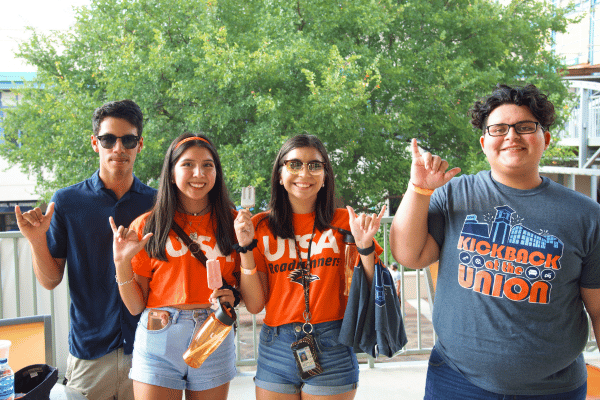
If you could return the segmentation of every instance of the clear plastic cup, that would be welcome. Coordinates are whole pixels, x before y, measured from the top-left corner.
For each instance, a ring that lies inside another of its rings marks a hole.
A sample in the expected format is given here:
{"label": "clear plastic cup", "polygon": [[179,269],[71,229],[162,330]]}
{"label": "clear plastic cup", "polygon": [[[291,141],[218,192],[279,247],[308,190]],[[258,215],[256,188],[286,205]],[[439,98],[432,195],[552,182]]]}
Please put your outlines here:
{"label": "clear plastic cup", "polygon": [[[11,343],[11,341],[7,340],[0,340],[0,363],[3,360],[8,360],[9,354],[9,350]],[[6,361],[2,362],[6,363]]]}

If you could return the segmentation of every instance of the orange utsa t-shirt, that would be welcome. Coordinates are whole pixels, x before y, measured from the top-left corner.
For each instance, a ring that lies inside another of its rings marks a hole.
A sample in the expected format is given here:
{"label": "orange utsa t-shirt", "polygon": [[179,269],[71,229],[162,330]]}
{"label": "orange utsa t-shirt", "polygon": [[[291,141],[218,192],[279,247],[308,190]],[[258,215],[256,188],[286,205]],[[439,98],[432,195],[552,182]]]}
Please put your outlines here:
{"label": "orange utsa t-shirt", "polygon": [[[189,304],[207,304],[213,291],[208,288],[207,269],[192,254],[171,229],[166,245],[166,253],[168,261],[161,261],[150,257],[144,248],[132,259],[133,272],[141,276],[150,278],[148,299],[146,307],[151,308]],[[186,215],[176,211],[175,220],[194,241],[198,243],[208,259],[219,259],[222,276],[231,286],[237,286],[235,275],[239,277],[240,267],[240,257],[235,251],[225,257],[218,248],[210,219],[211,213],[200,216]],[[130,228],[136,231],[141,239],[144,226],[149,213],[145,213],[132,222]],[[235,216],[238,213],[232,210]]]}
{"label": "orange utsa t-shirt", "polygon": [[[315,213],[293,215],[293,223],[296,240],[290,239],[275,238],[270,230],[266,219],[260,222],[268,213],[261,213],[254,216],[255,234],[258,243],[253,253],[258,271],[266,274],[268,282],[268,292],[265,307],[266,311],[264,322],[272,327],[294,322],[304,322],[305,301],[296,248],[296,242],[300,248],[300,255],[304,263],[307,259],[309,243],[313,229]],[[345,250],[344,235],[335,228],[341,228],[350,232],[348,211],[344,209],[337,209],[331,223],[332,228],[316,232],[311,243],[309,301],[309,309],[312,315],[310,322],[314,324],[342,319],[346,308],[347,298],[343,293],[345,288],[344,257]],[[384,250],[375,242],[377,255]]]}

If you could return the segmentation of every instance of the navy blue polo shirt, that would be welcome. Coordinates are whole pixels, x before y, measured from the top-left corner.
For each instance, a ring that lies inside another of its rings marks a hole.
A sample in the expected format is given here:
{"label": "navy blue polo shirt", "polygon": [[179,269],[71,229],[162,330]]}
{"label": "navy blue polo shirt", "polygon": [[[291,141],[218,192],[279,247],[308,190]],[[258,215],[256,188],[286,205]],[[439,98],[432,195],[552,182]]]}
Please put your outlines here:
{"label": "navy blue polo shirt", "polygon": [[99,358],[122,346],[126,354],[132,353],[135,330],[139,317],[131,315],[122,301],[115,280],[115,268],[112,249],[113,234],[109,222],[109,216],[113,217],[117,226],[122,225],[128,227],[133,220],[153,206],[156,190],[143,184],[135,175],[131,189],[118,201],[112,190],[106,189],[100,178],[98,170],[87,180],[59,190],[55,193],[51,201],[55,202],[55,209],[47,236],[48,246],[53,257],[66,259],[71,301],[69,343],[70,353],[78,358],[90,360]]}

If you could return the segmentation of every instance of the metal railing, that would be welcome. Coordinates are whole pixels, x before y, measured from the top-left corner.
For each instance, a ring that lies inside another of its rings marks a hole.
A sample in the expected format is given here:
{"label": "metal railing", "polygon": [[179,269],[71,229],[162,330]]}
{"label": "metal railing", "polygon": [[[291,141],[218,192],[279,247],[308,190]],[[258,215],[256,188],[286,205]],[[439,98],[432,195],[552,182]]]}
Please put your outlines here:
{"label": "metal railing", "polygon": [[[60,371],[65,371],[68,351],[69,313],[70,300],[66,273],[60,285],[52,291],[45,290],[37,281],[33,271],[29,244],[19,231],[0,232],[0,319],[47,314],[52,315],[53,347],[53,356]],[[401,298],[409,342],[397,356],[429,354],[434,342],[434,335],[430,320],[431,308],[428,302],[428,292],[425,271],[412,271],[401,268],[402,275]],[[264,314],[251,315],[241,306],[238,311],[239,320],[236,338],[237,366],[255,366],[258,354],[258,338]],[[383,222],[383,232],[384,262],[387,266],[392,261],[388,259],[388,248],[389,226],[393,217],[384,217]],[[366,359],[370,366],[374,366],[374,360],[366,355],[360,355],[359,359]]]}
{"label": "metal railing", "polygon": [[[66,371],[66,360],[68,352],[69,308],[70,301],[66,276],[58,287],[51,291],[44,289],[37,281],[33,272],[30,248],[26,239],[18,232],[0,232],[0,319],[47,314],[52,315],[53,349],[53,357],[60,371]],[[432,303],[428,300],[433,298],[431,280],[428,269],[413,271],[401,267],[402,278],[401,283],[401,306],[409,343],[390,360],[401,361],[409,356],[429,354],[435,341],[435,334],[431,322]],[[238,311],[239,318],[236,339],[236,362],[238,366],[255,366],[258,354],[258,337],[264,314],[251,315],[241,306]],[[388,258],[389,239],[389,227],[393,217],[384,217],[382,221],[384,254],[383,261],[387,265],[393,261]],[[358,359],[367,361],[370,367],[374,366],[375,360],[363,353]],[[597,346],[590,330],[588,349]]]}
{"label": "metal railing", "polygon": [[576,141],[562,143],[573,145],[579,145],[580,140],[590,140],[594,143],[597,143],[597,139],[600,138],[600,83],[585,81],[569,81],[570,89],[577,95],[578,103],[573,110],[563,129],[559,133],[560,138],[565,140],[576,139]]}

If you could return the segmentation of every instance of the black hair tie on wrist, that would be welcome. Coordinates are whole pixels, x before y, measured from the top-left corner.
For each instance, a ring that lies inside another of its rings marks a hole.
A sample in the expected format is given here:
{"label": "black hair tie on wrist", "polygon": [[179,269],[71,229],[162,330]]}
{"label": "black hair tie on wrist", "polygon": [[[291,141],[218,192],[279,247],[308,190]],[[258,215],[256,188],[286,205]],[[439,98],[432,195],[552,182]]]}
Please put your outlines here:
{"label": "black hair tie on wrist", "polygon": [[245,253],[254,249],[257,245],[257,239],[253,239],[251,243],[249,245],[245,246],[240,246],[239,243],[237,243],[232,246],[235,251],[239,253]]}
{"label": "black hair tie on wrist", "polygon": [[371,246],[367,248],[361,248],[357,246],[356,248],[359,254],[364,256],[368,256],[369,255],[375,251],[375,243],[373,242]]}

